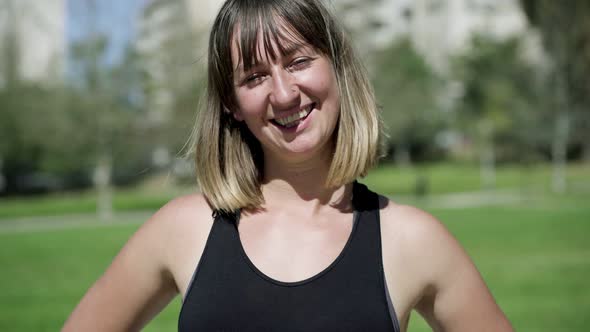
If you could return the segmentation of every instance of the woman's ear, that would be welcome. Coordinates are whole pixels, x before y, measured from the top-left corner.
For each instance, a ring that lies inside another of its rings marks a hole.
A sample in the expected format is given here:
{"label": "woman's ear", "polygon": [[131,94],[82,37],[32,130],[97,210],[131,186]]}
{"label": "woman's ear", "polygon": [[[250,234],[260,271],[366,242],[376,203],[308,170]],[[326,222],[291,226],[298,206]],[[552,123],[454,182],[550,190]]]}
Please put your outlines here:
{"label": "woman's ear", "polygon": [[243,117],[240,110],[238,109],[237,109],[234,111],[230,110],[228,107],[224,106],[224,112],[228,115],[234,118],[234,120],[238,121],[239,122],[243,121]]}
{"label": "woman's ear", "polygon": [[234,111],[233,110],[232,115],[236,121],[240,122],[244,120],[240,110],[238,109]]}

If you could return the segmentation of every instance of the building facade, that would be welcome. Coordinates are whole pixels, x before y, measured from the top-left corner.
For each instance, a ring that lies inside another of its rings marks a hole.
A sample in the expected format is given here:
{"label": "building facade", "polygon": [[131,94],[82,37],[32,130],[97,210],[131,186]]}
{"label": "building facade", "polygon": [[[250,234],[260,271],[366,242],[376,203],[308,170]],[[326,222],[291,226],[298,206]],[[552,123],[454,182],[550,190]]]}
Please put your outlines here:
{"label": "building facade", "polygon": [[360,37],[355,39],[361,52],[370,53],[371,49],[386,47],[400,38],[407,38],[411,40],[416,50],[424,56],[431,66],[441,73],[447,72],[449,56],[464,51],[468,48],[471,37],[476,33],[483,34],[496,38],[504,38],[523,33],[527,30],[527,20],[520,8],[517,0],[370,0],[366,1],[352,0],[331,0],[337,12],[341,12],[345,26]]}
{"label": "building facade", "polygon": [[143,67],[148,76],[147,83],[148,106],[151,120],[155,123],[162,123],[167,121],[175,92],[189,84],[199,73],[198,68],[204,65],[206,59],[207,31],[216,12],[223,1],[219,0],[206,1],[198,0],[151,0],[146,5],[137,21],[137,33],[136,48],[141,56]]}

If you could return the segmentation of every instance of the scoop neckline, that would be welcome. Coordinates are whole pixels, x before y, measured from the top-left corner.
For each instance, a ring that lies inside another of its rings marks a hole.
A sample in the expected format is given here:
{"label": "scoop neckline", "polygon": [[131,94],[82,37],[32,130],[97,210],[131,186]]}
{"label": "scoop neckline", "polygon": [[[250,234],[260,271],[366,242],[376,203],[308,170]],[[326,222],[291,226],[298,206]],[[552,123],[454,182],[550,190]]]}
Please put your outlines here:
{"label": "scoop neckline", "polygon": [[[310,283],[320,278],[326,274],[339,263],[349,248],[357,228],[359,215],[354,203],[354,196],[353,198],[352,228],[344,246],[337,257],[326,267],[317,273],[307,278],[297,281],[290,282],[278,280],[266,274],[257,267],[247,254],[240,237],[238,226],[241,215],[240,211],[237,212],[234,223],[239,249],[244,259],[249,266],[258,276],[267,281],[276,285],[286,287],[295,287]],[[354,186],[353,191],[354,193]]]}

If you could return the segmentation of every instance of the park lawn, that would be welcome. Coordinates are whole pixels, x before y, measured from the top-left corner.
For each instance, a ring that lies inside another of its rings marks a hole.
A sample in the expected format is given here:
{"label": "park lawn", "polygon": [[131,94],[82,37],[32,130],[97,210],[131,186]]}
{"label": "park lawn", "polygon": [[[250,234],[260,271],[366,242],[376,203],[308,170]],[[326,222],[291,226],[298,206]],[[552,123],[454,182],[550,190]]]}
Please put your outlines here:
{"label": "park lawn", "polygon": [[[15,197],[0,199],[0,223],[5,219],[39,216],[54,216],[72,214],[79,214],[92,213],[96,211],[96,194],[91,191],[85,191],[81,192],[76,192],[52,194],[36,197]],[[165,188],[169,190],[155,191],[151,191],[132,189],[117,190],[113,196],[113,210],[122,212],[124,211],[153,210],[159,208],[174,197],[179,195],[177,191]]]}
{"label": "park lawn", "polygon": [[[590,288],[586,286],[590,277],[590,207],[575,200],[573,204],[553,205],[519,205],[458,209],[438,209],[429,211],[442,220],[464,246],[477,265],[497,300],[518,331],[586,331],[590,321]],[[0,230],[0,325],[0,331],[56,331],[85,291],[107,266],[115,254],[139,224],[114,223],[102,226],[90,226],[61,229],[20,232]],[[178,298],[149,324],[145,331],[175,331],[180,304]],[[410,323],[410,332],[430,331],[415,313]]]}
{"label": "park lawn", "polygon": [[[86,290],[101,274],[128,238],[140,224],[136,223],[129,224],[123,223],[102,226],[80,227],[44,231],[0,233],[0,263],[4,267],[0,277],[0,331],[58,331],[66,318]],[[173,303],[167,311],[155,320],[147,331],[173,331],[174,314],[179,306]]]}
{"label": "park lawn", "polygon": [[[458,192],[469,192],[483,190],[478,165],[470,163],[436,163],[434,164],[420,164],[414,167],[398,167],[392,164],[383,164],[371,171],[362,181],[375,191],[389,196],[406,195],[414,194],[416,190],[416,185],[419,178],[426,183],[428,194],[442,194]],[[515,189],[546,193],[550,191],[552,170],[551,165],[547,164],[535,164],[530,166],[514,165],[507,165],[496,167],[496,183],[494,189]],[[566,177],[570,192],[586,191],[590,191],[590,164],[579,163],[581,164],[569,164],[567,169]]]}
{"label": "park lawn", "polygon": [[[440,194],[477,191],[482,189],[477,164],[437,163],[419,165],[415,167],[399,167],[389,164],[383,164],[369,172],[368,176],[360,181],[369,185],[372,190],[391,197],[411,196],[415,193],[418,176],[424,179],[429,194]],[[36,216],[51,216],[71,214],[92,213],[96,210],[96,194],[92,191],[85,191],[45,195],[37,197],[0,198],[0,224],[7,219]],[[113,207],[115,211],[155,210],[174,197],[197,190],[195,186],[175,187],[168,181],[164,184],[121,189],[116,190],[113,195]],[[547,163],[528,166],[498,166],[496,189],[504,189],[520,191],[525,195],[532,193],[540,193],[544,195],[550,191],[551,167]],[[590,164],[569,164],[567,171],[568,192],[574,194],[579,192],[590,193]]]}

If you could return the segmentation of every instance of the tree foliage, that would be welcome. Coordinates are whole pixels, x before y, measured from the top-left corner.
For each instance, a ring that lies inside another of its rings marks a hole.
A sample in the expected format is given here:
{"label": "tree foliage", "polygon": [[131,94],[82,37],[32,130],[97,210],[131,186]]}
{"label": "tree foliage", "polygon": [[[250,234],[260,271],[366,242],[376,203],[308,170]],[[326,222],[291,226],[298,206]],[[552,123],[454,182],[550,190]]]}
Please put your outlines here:
{"label": "tree foliage", "polygon": [[521,42],[519,38],[512,38],[504,40],[497,40],[487,36],[475,35],[467,52],[454,58],[452,65],[454,77],[463,84],[463,94],[459,101],[457,112],[459,128],[469,137],[479,157],[482,183],[483,187],[495,187],[495,166],[499,160],[513,160],[528,161],[535,156],[533,147],[538,136],[536,121],[540,114],[536,99],[537,84],[533,69],[521,56]]}
{"label": "tree foliage", "polygon": [[569,139],[574,138],[586,146],[587,157],[590,157],[590,2],[586,0],[575,0],[564,2],[545,0],[520,0],[523,9],[532,25],[540,31],[545,51],[547,52],[551,61],[551,69],[549,77],[550,94],[545,97],[553,103],[553,112],[556,116],[566,112],[571,119],[573,134]]}
{"label": "tree foliage", "polygon": [[[154,166],[165,167],[172,166],[174,156],[178,156],[189,138],[194,121],[198,102],[203,90],[206,70],[206,31],[197,29],[191,20],[186,2],[154,1],[145,7],[141,15],[143,24],[137,45],[138,63],[144,75],[142,84],[145,103],[146,116],[144,123],[145,127],[150,134],[149,138],[154,154],[165,151],[168,156],[166,162],[156,162]],[[164,12],[171,14],[162,19],[159,14]]]}
{"label": "tree foliage", "polygon": [[518,140],[508,144],[518,147],[518,153],[522,153],[522,146],[513,143],[528,144],[525,142],[535,140],[534,133],[536,129],[535,121],[541,114],[536,102],[538,83],[533,75],[534,69],[523,58],[520,51],[522,46],[520,38],[513,38],[505,40],[497,40],[477,34],[472,40],[471,46],[468,52],[455,58],[453,65],[455,77],[462,82],[464,90],[459,106],[459,122],[464,131],[470,135],[475,142],[487,141],[493,145],[498,145],[500,137],[511,137]]}
{"label": "tree foliage", "polygon": [[388,136],[388,144],[400,153],[412,146],[424,144],[432,147],[433,138],[443,125],[443,115],[437,103],[437,95],[441,86],[441,82],[430,68],[423,58],[415,51],[409,40],[404,39],[376,53],[372,78],[375,88],[377,99],[382,108],[382,116],[385,123]]}
{"label": "tree foliage", "polygon": [[[44,174],[59,182],[55,189],[89,185],[98,156],[105,153],[112,155],[115,164],[115,180],[123,180],[122,176],[129,178],[128,173],[140,174],[139,162],[147,159],[140,154],[145,153],[137,127],[134,123],[138,117],[140,107],[130,96],[137,82],[129,78],[134,69],[126,63],[109,68],[102,65],[101,57],[105,54],[106,38],[98,37],[78,41],[72,45],[72,64],[75,74],[74,84],[56,83],[50,85],[13,78],[0,90],[0,171],[5,179],[7,192],[17,192],[28,189],[19,184],[25,178],[37,174]],[[4,50],[8,55],[14,52]]]}

